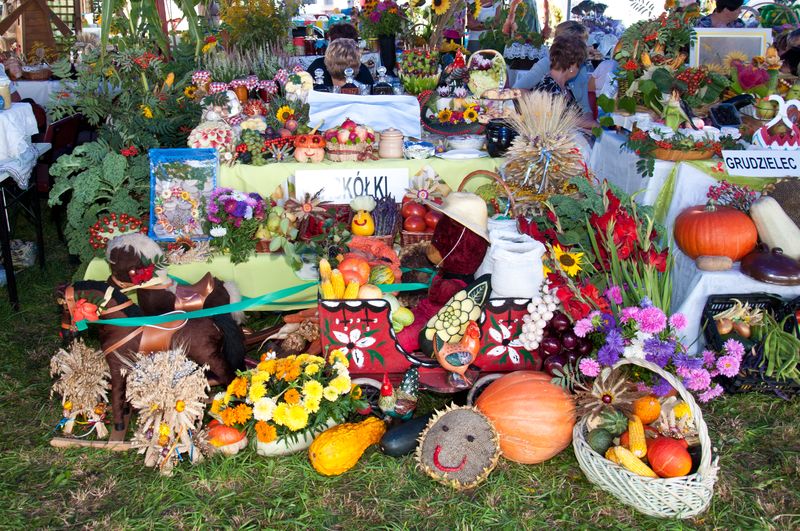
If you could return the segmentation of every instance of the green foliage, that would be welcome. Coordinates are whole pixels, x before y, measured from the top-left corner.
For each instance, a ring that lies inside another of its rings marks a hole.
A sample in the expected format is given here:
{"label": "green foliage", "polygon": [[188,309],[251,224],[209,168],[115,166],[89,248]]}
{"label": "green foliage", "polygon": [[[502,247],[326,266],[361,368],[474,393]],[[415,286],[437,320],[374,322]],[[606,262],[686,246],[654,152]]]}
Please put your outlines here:
{"label": "green foliage", "polygon": [[286,40],[291,24],[291,19],[298,11],[298,4],[289,1],[285,2],[278,0],[223,0],[221,10],[222,30],[227,32],[230,38],[228,43],[242,50],[260,48],[282,43]]}

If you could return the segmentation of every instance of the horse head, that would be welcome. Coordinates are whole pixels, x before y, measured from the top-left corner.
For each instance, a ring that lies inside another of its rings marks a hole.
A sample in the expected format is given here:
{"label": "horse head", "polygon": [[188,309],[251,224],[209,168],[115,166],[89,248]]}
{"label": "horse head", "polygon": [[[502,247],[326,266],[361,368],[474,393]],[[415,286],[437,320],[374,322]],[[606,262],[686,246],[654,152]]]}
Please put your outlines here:
{"label": "horse head", "polygon": [[69,341],[78,335],[77,322],[82,320],[95,321],[110,314],[122,311],[126,315],[140,315],[141,313],[131,300],[117,287],[107,283],[98,281],[80,281],[70,285],[66,284],[60,285],[56,290],[56,299],[62,310],[61,315],[61,336],[64,340]]}

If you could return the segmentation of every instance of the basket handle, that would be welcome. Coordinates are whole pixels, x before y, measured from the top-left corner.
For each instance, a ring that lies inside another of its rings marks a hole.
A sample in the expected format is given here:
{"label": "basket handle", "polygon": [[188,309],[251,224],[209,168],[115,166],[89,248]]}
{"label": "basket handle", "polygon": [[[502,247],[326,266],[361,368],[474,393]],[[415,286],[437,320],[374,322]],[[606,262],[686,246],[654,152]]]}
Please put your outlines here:
{"label": "basket handle", "polygon": [[475,170],[464,177],[457,190],[459,192],[463,191],[468,181],[477,176],[489,177],[491,179],[502,187],[508,196],[510,205],[509,212],[513,217],[517,218],[516,203],[512,193],[507,184],[498,173],[487,170]]}
{"label": "basket handle", "polygon": [[711,463],[711,442],[708,434],[708,430],[700,409],[691,393],[686,389],[676,376],[664,370],[654,363],[638,358],[626,358],[620,360],[613,365],[613,371],[625,365],[635,365],[651,371],[661,376],[678,392],[680,396],[689,406],[692,415],[698,430],[698,435],[701,445],[701,458],[697,473],[704,475],[710,471]]}

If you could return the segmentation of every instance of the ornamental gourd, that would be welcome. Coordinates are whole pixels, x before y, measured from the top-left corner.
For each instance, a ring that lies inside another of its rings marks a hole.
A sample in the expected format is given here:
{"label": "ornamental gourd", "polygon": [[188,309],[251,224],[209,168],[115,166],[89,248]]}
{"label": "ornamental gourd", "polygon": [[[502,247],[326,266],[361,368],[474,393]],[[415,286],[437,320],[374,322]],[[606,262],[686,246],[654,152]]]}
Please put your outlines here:
{"label": "ornamental gourd", "polygon": [[232,427],[224,425],[215,419],[208,424],[207,431],[208,440],[211,446],[217,451],[225,455],[234,455],[247,445],[248,441],[244,432]]}
{"label": "ornamental gourd", "polygon": [[314,440],[309,449],[309,459],[316,472],[327,476],[340,475],[353,467],[358,461],[368,447],[379,442],[386,431],[386,426],[383,421],[375,417],[370,417],[359,423],[347,423],[338,425],[323,432]]}
{"label": "ornamental gourd", "polygon": [[310,134],[306,135],[301,135],[294,139],[294,145],[295,147],[294,156],[297,161],[301,163],[310,162],[317,163],[321,162],[324,158],[326,142],[322,135]]}
{"label": "ornamental gourd", "polygon": [[370,196],[360,196],[353,199],[350,204],[351,209],[356,212],[352,220],[351,227],[352,233],[358,236],[372,236],[375,232],[374,220],[371,212],[376,208],[376,200]]}
{"label": "ornamental gourd", "polygon": [[751,205],[750,214],[757,229],[758,235],[763,243],[771,248],[781,248],[784,254],[796,260],[800,259],[800,229],[785,212],[781,206],[774,198],[767,196],[762,196]]}
{"label": "ornamental gourd", "polygon": [[503,455],[510,460],[527,464],[532,464],[542,462],[554,456],[566,448],[572,440],[572,432],[576,419],[575,405],[571,397],[560,387],[551,382],[551,377],[545,373],[532,371],[519,371],[504,376],[491,383],[476,401],[477,408],[489,418],[500,435],[500,444]]}
{"label": "ornamental gourd", "polygon": [[728,256],[733,262],[738,261],[754,249],[758,235],[755,225],[748,215],[732,207],[709,204],[690,207],[681,212],[676,218],[674,226],[674,234],[675,240],[680,249],[688,256],[693,259],[703,256]]}
{"label": "ornamental gourd", "polygon": [[692,459],[683,441],[676,440],[668,437],[659,437],[649,446],[647,456],[652,470],[659,476],[664,478],[679,477],[687,475],[691,471],[692,465]]}

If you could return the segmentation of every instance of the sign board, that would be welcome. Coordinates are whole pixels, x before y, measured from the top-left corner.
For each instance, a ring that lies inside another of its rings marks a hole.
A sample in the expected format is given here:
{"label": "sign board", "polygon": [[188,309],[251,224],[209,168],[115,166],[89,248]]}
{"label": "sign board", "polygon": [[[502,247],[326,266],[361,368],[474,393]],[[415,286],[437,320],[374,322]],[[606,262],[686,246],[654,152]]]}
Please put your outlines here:
{"label": "sign board", "polygon": [[722,154],[724,160],[725,168],[729,175],[751,177],[777,177],[800,176],[800,150],[779,150],[761,149],[759,150],[749,150],[735,151],[723,150]]}
{"label": "sign board", "polygon": [[320,199],[336,204],[347,204],[354,198],[361,195],[370,195],[379,199],[388,195],[392,195],[396,201],[400,202],[410,184],[408,168],[378,168],[368,167],[359,169],[354,168],[329,170],[297,170],[294,177],[295,181],[295,197],[302,198],[307,193],[313,196],[321,189]]}

